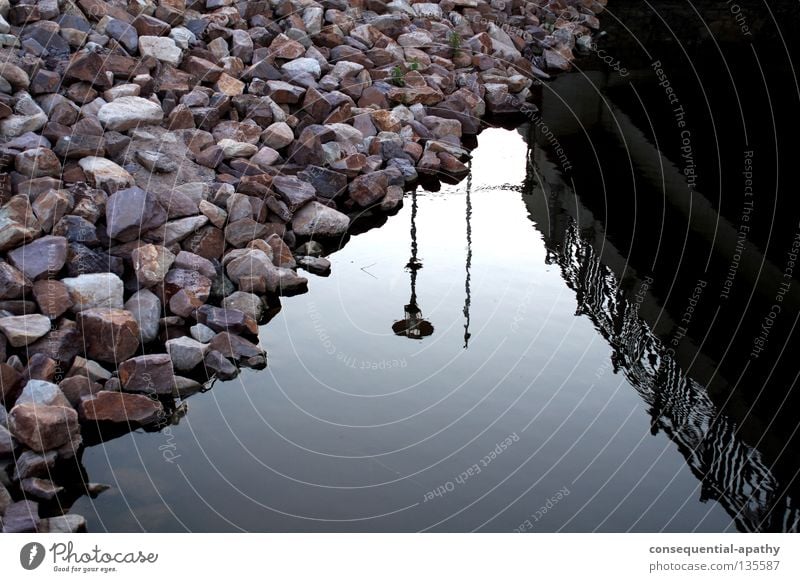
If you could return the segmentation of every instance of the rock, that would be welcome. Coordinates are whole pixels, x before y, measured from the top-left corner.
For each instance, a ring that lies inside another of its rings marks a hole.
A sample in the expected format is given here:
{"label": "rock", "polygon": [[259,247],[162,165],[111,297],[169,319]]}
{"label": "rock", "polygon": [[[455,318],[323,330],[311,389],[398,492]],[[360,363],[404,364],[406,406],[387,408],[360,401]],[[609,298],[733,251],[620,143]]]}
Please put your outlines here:
{"label": "rock", "polygon": [[31,283],[22,272],[4,261],[0,261],[0,300],[14,299],[18,298],[31,289]]}
{"label": "rock", "polygon": [[112,273],[94,273],[81,275],[73,278],[66,278],[61,281],[68,290],[73,304],[72,311],[76,313],[93,308],[108,308],[121,309],[123,305],[124,286],[122,280],[116,275]]}
{"label": "rock", "polygon": [[13,196],[9,201],[0,208],[0,251],[5,251],[10,248],[14,248],[31,240],[41,234],[41,228],[33,213],[26,196]]}
{"label": "rock", "polygon": [[205,356],[208,346],[184,335],[183,337],[172,339],[165,342],[166,348],[173,365],[176,370],[187,371],[192,370],[202,362]]}
{"label": "rock", "polygon": [[84,337],[85,347],[87,357],[103,362],[115,364],[132,356],[138,350],[140,333],[137,321],[130,312],[121,309],[97,307],[83,310],[77,314],[77,321],[78,327]]}
{"label": "rock", "polygon": [[8,261],[22,271],[28,279],[34,281],[46,276],[50,278],[55,277],[65,264],[67,257],[67,239],[60,236],[45,236],[8,253]]}
{"label": "rock", "polygon": [[29,500],[24,500],[9,505],[4,514],[2,522],[3,526],[3,533],[33,533],[38,531],[40,522],[38,506],[36,502]]}
{"label": "rock", "polygon": [[74,408],[79,409],[80,403],[83,398],[93,396],[104,388],[98,383],[85,376],[72,376],[63,380],[59,383],[59,387],[68,401]]}
{"label": "rock", "polygon": [[111,373],[97,363],[78,356],[75,359],[67,375],[68,378],[76,376],[86,377],[94,382],[105,382],[107,384],[111,377]]}
{"label": "rock", "polygon": [[216,277],[216,270],[213,263],[207,259],[196,254],[185,251],[180,251],[176,257],[173,266],[176,269],[195,271],[210,279]]}
{"label": "rock", "polygon": [[302,236],[312,236],[331,237],[344,235],[348,229],[350,221],[347,215],[317,202],[310,202],[295,213],[292,222],[292,227],[295,233]]}
{"label": "rock", "polygon": [[36,476],[46,476],[50,474],[55,464],[57,456],[57,451],[49,451],[43,454],[37,453],[30,450],[26,450],[17,457],[14,475],[14,480],[21,480],[25,478]]}
{"label": "rock", "polygon": [[97,117],[107,131],[124,131],[141,126],[154,125],[160,124],[164,116],[163,110],[159,105],[141,97],[125,96],[104,105],[98,110]]}
{"label": "rock", "polygon": [[63,393],[58,385],[42,380],[29,380],[24,387],[15,404],[22,404],[27,403],[42,406],[61,406],[69,408],[71,405],[69,401]]}
{"label": "rock", "polygon": [[174,172],[179,168],[178,164],[170,159],[166,154],[158,152],[137,150],[136,155],[137,161],[147,170],[152,173],[169,173]]}
{"label": "rock", "polygon": [[140,239],[144,233],[163,225],[167,219],[167,212],[158,202],[155,195],[135,186],[116,192],[109,197],[106,208],[106,216],[108,235],[112,238],[125,242]]}
{"label": "rock", "polygon": [[389,184],[388,177],[385,172],[372,172],[358,177],[349,184],[349,192],[350,198],[363,207],[368,207],[375,203],[384,197]]}
{"label": "rock", "polygon": [[55,533],[60,534],[86,532],[87,528],[87,524],[86,520],[83,516],[76,514],[68,514],[47,518],[40,521],[39,531],[43,533]]}
{"label": "rock", "polygon": [[335,198],[347,189],[348,181],[346,175],[326,168],[313,165],[298,173],[298,178],[311,184],[314,188],[318,196],[330,199]]}
{"label": "rock", "polygon": [[102,391],[96,394],[94,398],[88,398],[83,400],[80,405],[80,415],[85,421],[101,423],[122,424],[134,426],[145,426],[161,421],[165,416],[163,405],[158,401],[144,395],[119,392]]}
{"label": "rock", "polygon": [[[5,426],[0,425],[0,457],[11,456],[16,450],[18,445],[16,441]],[[5,490],[0,483],[0,515],[3,509],[2,505],[4,501],[3,496]],[[6,412],[4,408],[2,412]]]}
{"label": "rock", "polygon": [[23,403],[13,407],[9,414],[9,428],[14,437],[29,448],[37,452],[44,452],[58,448],[71,442],[79,432],[78,417],[76,411],[70,407],[38,405],[29,403]]}
{"label": "rock", "polygon": [[258,150],[258,152],[249,160],[263,170],[268,171],[280,160],[281,156],[276,150],[270,147],[263,147]]}
{"label": "rock", "polygon": [[249,333],[254,335],[257,334],[258,328],[256,321],[251,317],[243,312],[236,309],[228,308],[219,308],[208,305],[205,305],[197,310],[197,321],[218,332],[225,331],[235,334]]}
{"label": "rock", "polygon": [[124,391],[131,392],[140,392],[159,395],[172,395],[174,388],[174,375],[171,358],[168,354],[153,354],[135,357],[122,362],[119,367],[119,377]]}
{"label": "rock", "polygon": [[258,147],[249,143],[237,141],[230,139],[222,139],[216,144],[222,149],[223,155],[226,159],[241,157],[251,157],[258,151]]}
{"label": "rock", "polygon": [[134,179],[132,175],[114,162],[105,158],[94,156],[90,156],[81,159],[78,163],[88,179],[91,185],[103,189],[108,193],[112,193],[134,185]]}
{"label": "rock", "polygon": [[[259,296],[254,294],[240,291],[236,291],[222,300],[222,307],[226,309],[232,309],[240,311],[256,322],[260,320],[263,315],[264,309],[264,305]],[[208,337],[207,341],[210,341],[211,337]]]}
{"label": "rock", "polygon": [[190,327],[190,336],[199,342],[204,344],[209,342],[213,338],[216,333],[212,330],[206,326],[202,324],[197,324]]}
{"label": "rock", "polygon": [[324,258],[307,256],[302,256],[297,258],[297,265],[314,274],[326,276],[330,273],[331,265],[330,261]]}
{"label": "rock", "polygon": [[131,260],[140,286],[144,288],[151,287],[161,282],[175,260],[175,256],[166,247],[148,244],[136,248],[131,253]]}
{"label": "rock", "polygon": [[229,223],[225,230],[225,240],[234,247],[241,248],[253,240],[264,237],[268,232],[267,227],[257,222],[250,218],[245,218],[232,223]]}
{"label": "rock", "polygon": [[132,54],[136,52],[138,48],[139,40],[138,34],[135,28],[126,22],[114,18],[110,18],[106,25],[105,34],[118,41],[128,52]]}
{"label": "rock", "polygon": [[46,334],[51,328],[50,320],[46,317],[42,315],[35,314],[29,315],[6,317],[0,318],[0,330],[6,337],[10,345],[14,347],[21,347],[26,346]]}
{"label": "rock", "polygon": [[73,306],[73,302],[69,290],[62,281],[46,279],[37,281],[33,286],[33,294],[41,313],[52,320],[56,319],[62,315]]}
{"label": "rock", "polygon": [[211,371],[219,380],[229,380],[235,378],[238,374],[238,369],[224,356],[218,351],[214,350],[210,350],[207,354],[204,360],[204,365],[206,369]]}
{"label": "rock", "polygon": [[286,62],[280,68],[285,72],[288,79],[290,80],[302,75],[309,75],[315,79],[319,79],[321,74],[321,68],[319,63],[316,59],[303,57]]}
{"label": "rock", "polygon": [[32,209],[45,232],[51,232],[55,224],[75,205],[72,197],[67,191],[61,190],[50,189],[38,195],[32,204]]}
{"label": "rock", "polygon": [[140,340],[142,344],[150,343],[156,339],[158,335],[159,325],[159,320],[161,316],[161,302],[157,296],[147,289],[143,289],[132,296],[125,304],[125,310],[131,312],[138,324],[140,332]]}
{"label": "rock", "polygon": [[210,350],[219,352],[223,356],[227,358],[240,361],[244,365],[254,368],[260,368],[266,366],[266,353],[261,348],[241,337],[225,332],[221,332],[216,335],[209,345]]}
{"label": "rock", "polygon": [[275,122],[264,130],[261,136],[263,143],[268,146],[277,150],[287,146],[294,141],[294,134],[290,126],[284,122]]}
{"label": "rock", "polygon": [[282,199],[287,206],[290,212],[294,212],[315,198],[315,192],[314,188],[310,183],[302,181],[296,177],[292,176],[276,176],[273,180],[272,186],[275,191],[279,193]]}
{"label": "rock", "polygon": [[48,501],[55,499],[58,494],[63,492],[64,488],[55,484],[51,480],[38,478],[24,478],[20,483],[22,491],[28,496]]}
{"label": "rock", "polygon": [[31,178],[36,178],[44,176],[59,177],[61,172],[61,164],[57,156],[50,148],[39,147],[22,152],[16,156],[15,161],[16,171],[25,176]]}
{"label": "rock", "polygon": [[151,57],[175,67],[180,64],[182,56],[182,52],[173,39],[159,36],[141,36],[139,39],[139,52],[144,57]]}

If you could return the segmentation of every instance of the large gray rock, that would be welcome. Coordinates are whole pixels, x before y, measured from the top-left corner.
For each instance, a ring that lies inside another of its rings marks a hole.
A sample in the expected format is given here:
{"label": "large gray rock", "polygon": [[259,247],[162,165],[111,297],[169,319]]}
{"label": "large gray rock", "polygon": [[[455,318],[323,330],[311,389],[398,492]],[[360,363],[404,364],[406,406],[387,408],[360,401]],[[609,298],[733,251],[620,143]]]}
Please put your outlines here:
{"label": "large gray rock", "polygon": [[14,316],[0,318],[0,330],[6,337],[10,345],[14,347],[21,347],[26,346],[36,341],[50,331],[51,325],[49,318],[38,314],[30,314],[32,315]]}
{"label": "large gray rock", "polygon": [[167,212],[158,202],[156,196],[137,187],[132,187],[115,193],[108,199],[106,207],[106,218],[108,235],[112,238],[125,242],[136,240],[141,238],[143,234],[164,224],[167,219]]}
{"label": "large gray rock", "polygon": [[345,214],[317,202],[313,201],[298,210],[295,214],[292,221],[292,227],[295,233],[302,236],[322,236],[327,237],[344,235],[347,231],[350,223],[349,218]]}
{"label": "large gray rock", "polygon": [[76,313],[91,308],[112,308],[121,309],[123,305],[124,287],[122,280],[116,275],[112,273],[91,273],[61,280],[69,291],[73,303],[72,311]]}
{"label": "large gray rock", "polygon": [[161,106],[141,97],[129,96],[124,96],[102,106],[97,113],[98,119],[107,131],[123,131],[143,125],[159,125],[163,119],[164,115]]}
{"label": "large gray rock", "polygon": [[153,341],[157,338],[159,329],[159,321],[162,315],[161,302],[159,298],[153,293],[147,289],[143,289],[133,295],[125,304],[125,309],[133,314],[139,326],[141,338],[141,343],[145,344]]}

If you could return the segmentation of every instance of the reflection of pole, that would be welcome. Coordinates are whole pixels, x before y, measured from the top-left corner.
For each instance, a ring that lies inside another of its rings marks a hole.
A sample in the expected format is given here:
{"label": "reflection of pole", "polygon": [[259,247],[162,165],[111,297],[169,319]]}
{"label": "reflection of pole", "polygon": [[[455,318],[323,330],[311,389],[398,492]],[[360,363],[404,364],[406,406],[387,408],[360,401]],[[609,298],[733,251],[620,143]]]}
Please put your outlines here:
{"label": "reflection of pole", "polygon": [[411,237],[411,257],[405,268],[410,271],[411,293],[409,304],[405,306],[403,320],[397,321],[391,326],[395,334],[414,339],[420,339],[431,335],[434,330],[433,325],[423,318],[421,310],[417,304],[416,285],[417,271],[422,268],[422,264],[417,257],[418,250],[416,236],[417,193],[414,189],[412,196],[411,225],[410,229]]}
{"label": "reflection of pole", "polygon": [[465,301],[463,311],[465,317],[464,334],[464,348],[467,349],[469,340],[471,336],[469,332],[471,295],[470,286],[471,275],[470,273],[472,253],[471,246],[471,217],[472,213],[471,198],[471,159],[468,163],[470,172],[467,177],[466,206],[466,228],[467,248],[465,282]]}
{"label": "reflection of pole", "polygon": [[416,189],[412,192],[411,229],[410,227],[411,241],[411,258],[405,267],[411,271],[411,296],[410,303],[416,305],[416,282],[417,272],[422,266],[417,257],[418,248],[416,236],[417,234],[416,222],[417,206],[417,194]]}

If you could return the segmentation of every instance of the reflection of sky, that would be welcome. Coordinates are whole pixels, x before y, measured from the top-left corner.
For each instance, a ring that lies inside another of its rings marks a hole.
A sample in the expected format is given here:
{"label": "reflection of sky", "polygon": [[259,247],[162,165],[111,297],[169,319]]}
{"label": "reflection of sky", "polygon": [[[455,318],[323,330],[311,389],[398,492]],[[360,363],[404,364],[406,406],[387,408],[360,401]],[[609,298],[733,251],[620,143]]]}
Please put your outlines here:
{"label": "reflection of sky", "polygon": [[[333,268],[330,278],[310,277],[309,294],[283,299],[283,310],[260,334],[270,358],[267,371],[249,372],[190,400],[188,416],[173,431],[180,467],[164,463],[158,450],[160,434],[120,439],[107,445],[112,463],[137,464],[136,444],[165,501],[193,529],[308,530],[415,530],[433,526],[452,530],[489,529],[511,531],[560,488],[568,486],[571,493],[538,529],[661,529],[674,514],[670,528],[721,530],[731,522],[718,507],[699,525],[698,483],[665,435],[649,436],[649,417],[634,390],[609,369],[610,350],[586,317],[575,318],[576,301],[556,270],[546,265],[544,243],[529,219],[520,192],[496,187],[506,184],[517,186],[524,180],[526,147],[518,133],[490,130],[483,133],[473,159],[471,319],[469,350],[463,349],[466,245],[466,181],[418,196],[417,239],[422,267],[417,280],[417,297],[424,316],[435,325],[435,334],[418,342],[394,335],[391,328],[409,301],[410,201],[382,227],[352,238],[345,248],[331,256]],[[481,473],[436,502],[422,503],[425,494],[477,463],[512,432],[521,438]],[[131,517],[116,495],[97,499],[114,527],[131,527]],[[106,457],[98,447],[87,452],[87,467],[92,480],[110,480]]]}

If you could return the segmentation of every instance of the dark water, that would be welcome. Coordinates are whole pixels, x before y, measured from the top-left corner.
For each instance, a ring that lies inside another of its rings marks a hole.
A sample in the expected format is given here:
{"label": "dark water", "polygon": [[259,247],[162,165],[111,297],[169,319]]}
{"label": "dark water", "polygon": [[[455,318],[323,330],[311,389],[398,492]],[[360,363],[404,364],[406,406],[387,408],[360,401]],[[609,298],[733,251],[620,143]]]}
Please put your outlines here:
{"label": "dark water", "polygon": [[[795,137],[786,116],[798,97],[778,52],[758,67],[748,46],[724,46],[730,75],[711,52],[687,57],[668,51],[647,55],[618,36],[612,45],[629,66],[630,76],[613,75],[589,62],[583,72],[563,77],[541,90],[541,117],[515,131],[492,129],[480,134],[469,181],[407,196],[402,210],[378,228],[366,229],[332,255],[333,275],[311,280],[308,294],[285,299],[280,313],[260,332],[271,365],[189,399],[181,422],[160,433],[134,433],[85,450],[83,461],[91,480],[113,485],[96,499],[81,498],[72,509],[87,516],[92,531],[515,531],[797,531],[799,524],[796,328],[800,298],[795,274],[787,272],[800,217],[785,143]],[[687,115],[681,128],[651,60],[660,59]],[[427,336],[417,339],[394,334],[408,316],[424,320]],[[754,209],[745,213],[745,160],[753,150]],[[683,129],[689,130],[691,158],[684,155]]]}

